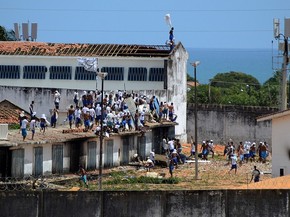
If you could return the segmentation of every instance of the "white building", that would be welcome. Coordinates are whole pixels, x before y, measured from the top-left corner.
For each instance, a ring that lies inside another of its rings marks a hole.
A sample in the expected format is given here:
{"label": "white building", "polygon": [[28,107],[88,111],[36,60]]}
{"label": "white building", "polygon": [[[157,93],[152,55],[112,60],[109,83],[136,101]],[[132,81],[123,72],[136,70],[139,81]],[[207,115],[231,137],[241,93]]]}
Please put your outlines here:
{"label": "white building", "polygon": [[149,45],[128,45],[106,44],[64,44],[29,42],[0,42],[0,100],[6,99],[23,108],[28,108],[31,101],[35,101],[35,109],[38,114],[45,114],[49,115],[49,111],[53,106],[53,91],[58,90],[61,95],[60,110],[65,112],[69,105],[73,103],[73,96],[75,90],[79,91],[101,89],[101,79],[96,80],[95,73],[86,71],[77,64],[77,57],[97,57],[99,64],[99,71],[108,72],[105,82],[104,91],[119,90],[134,91],[149,96],[155,95],[159,100],[159,102],[173,102],[175,107],[175,112],[178,117],[175,132],[177,137],[182,141],[186,141],[186,110],[187,106],[186,99],[186,80],[187,74],[186,67],[188,54],[180,42],[171,52],[169,46],[157,45],[153,46]]}
{"label": "white building", "polygon": [[290,136],[289,132],[290,126],[290,110],[285,110],[268,115],[260,117],[256,120],[259,122],[264,121],[272,121],[272,176],[275,177],[281,176],[288,175],[290,174],[290,165],[289,167],[290,159]]}

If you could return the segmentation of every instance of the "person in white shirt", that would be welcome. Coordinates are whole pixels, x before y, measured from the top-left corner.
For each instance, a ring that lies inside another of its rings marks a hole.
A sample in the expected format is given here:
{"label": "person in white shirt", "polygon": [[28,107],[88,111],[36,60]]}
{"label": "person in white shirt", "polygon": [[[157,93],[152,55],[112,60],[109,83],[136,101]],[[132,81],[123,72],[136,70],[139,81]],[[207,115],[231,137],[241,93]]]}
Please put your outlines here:
{"label": "person in white shirt", "polygon": [[95,109],[96,119],[96,125],[98,126],[102,118],[101,117],[102,115],[100,103],[99,105],[98,103]]}
{"label": "person in white shirt", "polygon": [[114,122],[115,115],[111,112],[113,111],[109,111],[109,113],[108,113],[106,118],[107,120],[107,125],[108,127],[112,127]]}
{"label": "person in white shirt", "polygon": [[149,158],[151,157],[147,157],[147,161],[145,163],[145,167],[146,167],[148,172],[150,172],[150,169],[154,167],[154,162]]}
{"label": "person in white shirt", "polygon": [[83,106],[82,111],[83,116],[85,114],[89,111],[89,108],[87,106]]}
{"label": "person in white shirt", "polygon": [[82,112],[80,108],[79,107],[78,105],[75,110],[74,117],[75,115],[75,124],[76,128],[80,128],[79,127],[81,124],[81,116]]}
{"label": "person in white shirt", "polygon": [[27,124],[29,123],[26,116],[23,116],[21,123],[21,129],[23,140],[24,142],[27,135]]}
{"label": "person in white shirt", "polygon": [[152,152],[151,150],[149,156],[153,163],[155,163],[155,153],[153,148]]}
{"label": "person in white shirt", "polygon": [[170,152],[173,152],[174,148],[174,142],[172,138],[168,141],[168,147]]}
{"label": "person in white shirt", "polygon": [[247,141],[245,141],[244,146],[244,159],[247,163],[250,156],[249,154],[250,152],[250,145],[251,143]]}
{"label": "person in white shirt", "polygon": [[162,144],[163,152],[165,155],[168,154],[168,146],[167,142],[166,137],[163,137]]}
{"label": "person in white shirt", "polygon": [[30,128],[32,135],[31,140],[34,140],[35,131],[36,127],[36,117],[32,117],[32,119],[30,123]]}
{"label": "person in white shirt", "polygon": [[55,108],[58,109],[59,109],[59,105],[61,96],[59,92],[56,90],[54,94],[54,100]]}
{"label": "person in white shirt", "polygon": [[230,158],[231,158],[231,169],[229,171],[230,174],[231,170],[235,169],[233,170],[235,170],[235,175],[237,172],[237,158],[236,154],[232,154]]}
{"label": "person in white shirt", "polygon": [[91,123],[90,127],[92,130],[95,120],[95,109],[91,106],[89,110],[90,118],[90,125]]}

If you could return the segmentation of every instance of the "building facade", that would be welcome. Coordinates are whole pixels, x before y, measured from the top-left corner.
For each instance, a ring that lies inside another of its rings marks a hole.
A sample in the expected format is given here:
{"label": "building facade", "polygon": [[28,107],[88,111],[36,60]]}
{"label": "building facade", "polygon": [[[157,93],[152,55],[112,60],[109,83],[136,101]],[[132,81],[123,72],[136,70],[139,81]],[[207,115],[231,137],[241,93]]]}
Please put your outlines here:
{"label": "building facade", "polygon": [[188,56],[187,52],[181,43],[177,44],[173,50],[166,46],[132,45],[98,44],[62,44],[30,42],[0,42],[0,100],[6,99],[23,108],[28,108],[30,102],[34,100],[36,113],[49,115],[49,111],[53,108],[53,94],[56,89],[61,93],[60,111],[65,113],[69,105],[73,103],[74,92],[92,91],[101,89],[101,79],[98,79],[95,73],[84,70],[84,68],[78,65],[77,57],[94,57],[98,58],[98,67],[100,72],[108,72],[108,76],[105,78],[104,87],[105,92],[120,90],[137,93],[150,97],[156,96],[160,102],[164,102],[173,103],[175,107],[175,112],[178,117],[177,122],[181,123],[176,126],[176,136],[182,141],[186,142],[186,109],[187,105],[186,100],[186,80],[187,74],[186,67]]}
{"label": "building facade", "polygon": [[271,134],[272,138],[272,176],[275,177],[281,176],[288,175],[290,174],[290,168],[289,164],[290,160],[290,136],[288,131],[290,126],[290,110],[286,110],[284,111],[276,112],[269,115],[261,116],[256,120],[259,122],[271,121],[272,123],[272,130]]}

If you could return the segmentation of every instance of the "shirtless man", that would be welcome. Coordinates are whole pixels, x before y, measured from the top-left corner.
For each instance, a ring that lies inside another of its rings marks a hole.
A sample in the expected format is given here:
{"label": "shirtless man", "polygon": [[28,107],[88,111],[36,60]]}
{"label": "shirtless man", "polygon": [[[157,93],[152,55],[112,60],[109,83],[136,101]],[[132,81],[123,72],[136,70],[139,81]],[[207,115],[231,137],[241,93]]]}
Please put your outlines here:
{"label": "shirtless man", "polygon": [[72,129],[72,122],[74,118],[75,108],[74,110],[73,105],[71,105],[67,112],[67,115],[69,122],[70,129]]}

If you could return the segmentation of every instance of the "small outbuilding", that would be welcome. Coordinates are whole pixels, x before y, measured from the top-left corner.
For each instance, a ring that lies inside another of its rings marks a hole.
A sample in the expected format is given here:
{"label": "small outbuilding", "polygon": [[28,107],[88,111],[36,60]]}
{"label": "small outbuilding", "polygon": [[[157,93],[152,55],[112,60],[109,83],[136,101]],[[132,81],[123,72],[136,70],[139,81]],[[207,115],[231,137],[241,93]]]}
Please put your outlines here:
{"label": "small outbuilding", "polygon": [[275,177],[281,176],[288,175],[290,174],[290,165],[289,167],[290,159],[290,135],[289,131],[290,127],[290,110],[283,110],[285,111],[281,111],[273,113],[269,115],[258,117],[257,120],[258,122],[265,121],[272,121],[272,176]]}

